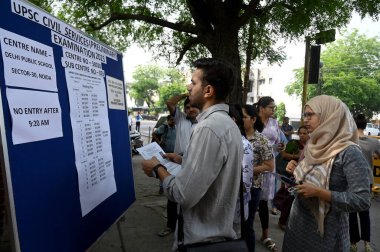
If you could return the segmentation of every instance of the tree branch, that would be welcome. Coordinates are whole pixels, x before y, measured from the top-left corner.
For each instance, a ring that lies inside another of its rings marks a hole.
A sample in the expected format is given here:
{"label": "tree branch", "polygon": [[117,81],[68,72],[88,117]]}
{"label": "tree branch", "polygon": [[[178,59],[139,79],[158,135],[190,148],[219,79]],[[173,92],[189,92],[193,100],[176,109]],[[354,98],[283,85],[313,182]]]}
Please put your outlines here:
{"label": "tree branch", "polygon": [[195,38],[190,38],[189,40],[183,47],[176,62],[176,65],[180,65],[178,64],[182,61],[183,57],[188,50],[192,47],[197,44],[199,44],[201,43],[201,39],[197,38],[199,37],[193,37]]}
{"label": "tree branch", "polygon": [[261,9],[257,9],[259,2],[258,0],[253,0],[248,4],[250,5],[243,5],[242,9],[246,11],[242,14],[240,18],[238,23],[239,27],[246,24],[253,15],[258,16],[264,13],[269,13],[275,6],[279,6],[280,5],[285,8],[293,12],[294,13],[296,13],[296,8],[288,4],[283,2],[275,1]]}
{"label": "tree branch", "polygon": [[286,3],[280,2],[282,3],[278,3],[287,9],[293,12],[294,14],[296,12],[296,8],[295,8],[292,6]]}
{"label": "tree branch", "polygon": [[241,27],[248,23],[250,18],[254,15],[256,14],[257,15],[261,14],[261,10],[257,9],[258,6],[260,2],[260,0],[251,0],[249,4],[244,8],[245,10],[243,14],[240,17],[237,23],[239,28],[240,27]]}
{"label": "tree branch", "polygon": [[180,32],[184,32],[192,34],[197,34],[197,30],[195,26],[189,24],[181,23],[174,23],[158,18],[150,16],[139,14],[134,14],[118,13],[114,12],[116,13],[111,13],[111,14],[108,20],[107,20],[101,24],[97,25],[93,24],[89,24],[92,29],[95,30],[99,30],[104,27],[115,21],[122,20],[134,20],[145,21],[146,23],[153,24],[172,29],[173,30]]}
{"label": "tree branch", "polygon": [[192,17],[197,27],[200,27],[201,32],[212,31],[213,29],[212,24],[210,18],[207,5],[202,1],[196,0],[187,0],[186,2]]}

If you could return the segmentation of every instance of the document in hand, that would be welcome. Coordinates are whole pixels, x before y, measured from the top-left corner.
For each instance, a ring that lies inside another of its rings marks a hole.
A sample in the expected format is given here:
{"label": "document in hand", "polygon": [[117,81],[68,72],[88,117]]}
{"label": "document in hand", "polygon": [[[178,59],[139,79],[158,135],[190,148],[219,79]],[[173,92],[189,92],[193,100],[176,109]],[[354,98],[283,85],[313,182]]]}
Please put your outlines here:
{"label": "document in hand", "polygon": [[156,157],[160,162],[160,163],[166,167],[168,172],[173,175],[176,176],[176,175],[181,169],[181,165],[170,161],[164,158],[163,156],[165,153],[161,147],[155,142],[148,144],[136,149],[141,155],[145,160],[152,159],[150,158]]}

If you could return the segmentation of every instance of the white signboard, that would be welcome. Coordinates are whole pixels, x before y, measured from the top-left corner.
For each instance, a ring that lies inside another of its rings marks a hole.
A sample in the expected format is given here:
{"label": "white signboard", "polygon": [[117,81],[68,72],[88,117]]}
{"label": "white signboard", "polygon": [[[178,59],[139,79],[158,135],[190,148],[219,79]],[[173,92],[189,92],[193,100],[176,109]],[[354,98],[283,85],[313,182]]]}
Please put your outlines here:
{"label": "white signboard", "polygon": [[122,81],[107,75],[106,78],[107,87],[108,101],[108,105],[110,109],[114,109],[125,110],[125,99],[124,90],[123,86],[124,86]]}
{"label": "white signboard", "polygon": [[0,28],[0,34],[2,54],[4,65],[5,82],[7,86],[23,87],[27,88],[52,91],[57,91],[56,74],[56,70],[54,60],[53,48],[38,42],[5,30]]}
{"label": "white signboard", "polygon": [[63,137],[62,128],[61,109],[57,93],[53,93],[36,91],[7,88],[6,93],[12,118],[12,136],[13,144],[17,144],[26,143],[43,140],[60,137]]}

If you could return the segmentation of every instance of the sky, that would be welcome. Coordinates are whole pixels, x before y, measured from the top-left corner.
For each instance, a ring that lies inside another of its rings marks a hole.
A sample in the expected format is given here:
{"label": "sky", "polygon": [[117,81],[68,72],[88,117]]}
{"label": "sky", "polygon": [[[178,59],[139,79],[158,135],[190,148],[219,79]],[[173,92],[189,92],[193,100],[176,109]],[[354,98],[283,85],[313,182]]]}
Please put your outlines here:
{"label": "sky", "polygon": [[[284,101],[287,112],[287,116],[291,118],[300,118],[301,110],[301,99],[299,98],[288,96],[284,91],[285,86],[291,84],[294,79],[293,69],[296,69],[304,67],[305,53],[305,42],[299,42],[297,43],[291,43],[285,44],[286,48],[285,51],[288,59],[280,66],[277,65],[270,67],[264,64],[257,64],[253,67],[269,68],[272,73],[274,73],[273,80],[277,86],[272,96],[277,104]],[[364,34],[368,37],[380,36],[380,21],[374,21],[370,18],[365,18],[362,20],[358,14],[354,14],[350,22],[346,28],[348,30],[358,29],[360,34]],[[341,29],[336,31],[336,39],[343,37],[340,33],[345,29]],[[322,44],[321,50],[323,51],[327,46],[323,45]]]}
{"label": "sky", "polygon": [[[304,67],[304,61],[305,47],[304,42],[294,42],[285,44],[285,52],[287,56],[287,60],[280,67],[276,65],[272,67],[273,71],[277,73],[277,79],[281,78],[281,87],[277,88],[278,92],[276,95],[273,95],[277,103],[289,100],[289,98],[283,91],[285,86],[292,82],[293,74],[293,69]],[[127,83],[133,81],[132,74],[137,65],[156,64],[152,59],[152,53],[144,50],[135,44],[130,47],[124,54],[123,62],[124,70],[124,76]],[[364,34],[368,37],[380,36],[380,21],[373,21],[371,18],[367,17],[362,20],[358,14],[354,14],[350,22],[346,28],[349,30],[358,29],[360,33]],[[285,103],[287,110],[289,113],[288,117],[298,117],[301,104],[294,99],[287,103]],[[267,67],[265,63],[252,65],[254,67]],[[341,37],[340,32],[344,29],[339,29],[336,34],[336,40]],[[165,63],[159,62],[160,65]],[[324,48],[322,44],[322,51]]]}
{"label": "sky", "polygon": [[[375,22],[370,18],[364,18],[362,21],[358,14],[354,14],[350,22],[346,28],[349,30],[358,29],[360,33],[364,34],[368,37],[380,36],[380,21]],[[292,64],[295,64],[296,68],[303,67],[304,63],[304,59],[305,49],[304,43],[300,43],[286,44],[286,52],[289,60],[285,62],[288,62]],[[340,33],[344,30],[342,29],[336,31],[336,40],[342,37]],[[322,51],[324,47],[322,44]]]}

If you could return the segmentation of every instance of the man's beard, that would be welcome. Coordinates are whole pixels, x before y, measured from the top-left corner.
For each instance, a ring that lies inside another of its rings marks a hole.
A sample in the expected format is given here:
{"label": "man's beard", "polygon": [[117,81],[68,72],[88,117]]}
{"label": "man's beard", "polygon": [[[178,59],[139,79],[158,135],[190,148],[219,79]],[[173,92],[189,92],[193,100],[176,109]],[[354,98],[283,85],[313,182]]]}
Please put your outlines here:
{"label": "man's beard", "polygon": [[196,108],[200,110],[198,111],[202,111],[202,110],[204,103],[205,102],[195,102],[193,103],[190,99],[190,103],[189,103],[191,107],[195,107]]}

